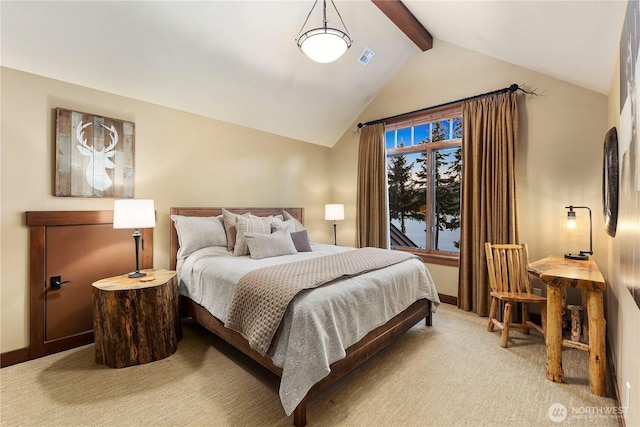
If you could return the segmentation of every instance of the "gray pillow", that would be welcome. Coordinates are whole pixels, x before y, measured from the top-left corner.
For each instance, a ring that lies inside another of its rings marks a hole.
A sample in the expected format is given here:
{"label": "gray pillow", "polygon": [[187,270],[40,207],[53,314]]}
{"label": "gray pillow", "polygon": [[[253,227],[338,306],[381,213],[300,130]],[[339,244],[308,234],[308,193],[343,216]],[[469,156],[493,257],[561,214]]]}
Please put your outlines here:
{"label": "gray pillow", "polygon": [[291,238],[298,253],[299,252],[308,252],[312,251],[309,240],[307,230],[300,231],[291,233]]}
{"label": "gray pillow", "polygon": [[297,253],[296,247],[295,247],[290,234],[288,230],[284,229],[275,232],[271,234],[249,233],[244,234],[251,258],[254,259],[260,259],[284,255],[288,255]]}
{"label": "gray pillow", "polygon": [[227,246],[227,240],[225,230],[220,219],[216,217],[198,217],[175,215],[171,215],[171,219],[174,221],[180,247],[177,254],[177,258],[181,259],[186,257],[195,251],[204,247],[219,246]]}

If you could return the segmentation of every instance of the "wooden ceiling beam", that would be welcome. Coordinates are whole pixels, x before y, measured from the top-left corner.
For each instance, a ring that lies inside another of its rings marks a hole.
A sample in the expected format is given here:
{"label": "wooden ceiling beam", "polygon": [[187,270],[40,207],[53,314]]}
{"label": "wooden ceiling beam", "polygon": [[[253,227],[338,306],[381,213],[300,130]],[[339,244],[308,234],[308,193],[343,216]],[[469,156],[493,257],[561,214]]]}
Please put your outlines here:
{"label": "wooden ceiling beam", "polygon": [[381,11],[423,51],[430,50],[433,46],[433,39],[431,35],[427,30],[415,17],[400,0],[371,0]]}

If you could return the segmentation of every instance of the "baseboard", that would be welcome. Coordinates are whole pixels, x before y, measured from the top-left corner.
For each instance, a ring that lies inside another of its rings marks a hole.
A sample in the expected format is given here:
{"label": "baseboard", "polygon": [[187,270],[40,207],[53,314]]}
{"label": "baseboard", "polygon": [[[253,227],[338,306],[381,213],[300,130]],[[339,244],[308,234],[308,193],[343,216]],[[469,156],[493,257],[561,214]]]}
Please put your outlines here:
{"label": "baseboard", "polygon": [[[619,408],[623,407],[619,388],[616,375],[615,366],[613,363],[613,357],[609,340],[607,340],[606,353],[606,360],[607,374],[611,381],[611,386],[614,392],[616,401]],[[618,415],[618,423],[619,427],[626,427],[626,423],[624,415]]]}
{"label": "baseboard", "polygon": [[444,303],[457,306],[457,297],[446,295],[438,293],[438,295],[440,299],[441,302]]}
{"label": "baseboard", "polygon": [[0,368],[3,368],[30,360],[30,352],[28,347],[19,349],[0,354]]}

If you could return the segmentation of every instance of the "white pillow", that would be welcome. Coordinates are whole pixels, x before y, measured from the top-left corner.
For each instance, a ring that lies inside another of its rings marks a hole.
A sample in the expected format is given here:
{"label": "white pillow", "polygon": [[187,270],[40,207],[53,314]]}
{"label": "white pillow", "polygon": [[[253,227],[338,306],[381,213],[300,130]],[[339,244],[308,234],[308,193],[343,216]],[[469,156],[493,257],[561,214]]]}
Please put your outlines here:
{"label": "white pillow", "polygon": [[[241,215],[232,212],[222,208],[223,222],[226,233],[227,245],[227,249],[232,252],[234,252],[235,242],[236,242],[237,228],[236,230],[237,218]],[[250,212],[248,212],[242,215],[247,217],[251,215]]]}
{"label": "white pillow", "polygon": [[253,217],[237,216],[237,222],[236,226],[237,230],[235,245],[233,253],[233,256],[243,256],[249,254],[245,233],[271,234],[271,222],[269,218],[265,217],[259,217],[251,216]]}
{"label": "white pillow", "polygon": [[291,221],[295,224],[295,228],[289,228],[290,232],[295,232],[305,230],[305,228],[301,222],[296,219],[296,218],[286,211],[283,210],[283,216],[285,221]]}
{"label": "white pillow", "polygon": [[281,230],[286,229],[291,230],[295,230],[296,225],[295,224],[293,219],[289,220],[286,221],[281,218],[280,218],[276,217],[270,217],[271,221],[271,230],[272,232]]}
{"label": "white pillow", "polygon": [[227,246],[227,240],[225,230],[220,219],[216,217],[199,217],[175,215],[171,215],[171,219],[174,221],[180,247],[177,254],[178,259],[184,258],[199,249],[212,246]]}
{"label": "white pillow", "polygon": [[284,255],[288,255],[297,253],[296,249],[288,229],[283,229],[270,234],[248,233],[244,234],[248,247],[251,259],[259,259]]}

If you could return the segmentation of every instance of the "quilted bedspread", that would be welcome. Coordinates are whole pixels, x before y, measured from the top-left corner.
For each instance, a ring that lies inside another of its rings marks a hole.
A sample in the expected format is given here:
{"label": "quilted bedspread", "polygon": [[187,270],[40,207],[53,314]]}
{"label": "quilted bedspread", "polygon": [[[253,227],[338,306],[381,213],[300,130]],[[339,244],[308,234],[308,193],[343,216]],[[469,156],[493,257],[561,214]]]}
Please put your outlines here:
{"label": "quilted bedspread", "polygon": [[312,289],[342,277],[351,277],[399,263],[415,257],[413,254],[368,247],[306,260],[261,268],[250,272],[242,276],[235,291],[225,324],[225,327],[235,330],[243,334],[252,348],[263,355],[267,353],[290,302],[301,290]]}

